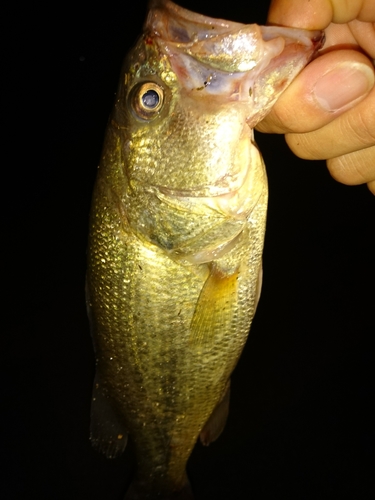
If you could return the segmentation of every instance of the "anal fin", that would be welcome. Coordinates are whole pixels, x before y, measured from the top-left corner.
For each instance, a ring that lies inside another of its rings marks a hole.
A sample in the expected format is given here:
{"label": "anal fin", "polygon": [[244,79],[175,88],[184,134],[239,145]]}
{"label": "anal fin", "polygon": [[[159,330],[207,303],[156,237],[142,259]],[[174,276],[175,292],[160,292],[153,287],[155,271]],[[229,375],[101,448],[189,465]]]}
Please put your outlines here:
{"label": "anal fin", "polygon": [[91,408],[91,415],[90,438],[92,444],[94,448],[103,453],[109,458],[115,458],[121,455],[127,445],[128,434],[123,424],[112,407],[110,399],[103,393],[102,385],[100,381],[100,376],[96,372],[93,389],[93,394]]}

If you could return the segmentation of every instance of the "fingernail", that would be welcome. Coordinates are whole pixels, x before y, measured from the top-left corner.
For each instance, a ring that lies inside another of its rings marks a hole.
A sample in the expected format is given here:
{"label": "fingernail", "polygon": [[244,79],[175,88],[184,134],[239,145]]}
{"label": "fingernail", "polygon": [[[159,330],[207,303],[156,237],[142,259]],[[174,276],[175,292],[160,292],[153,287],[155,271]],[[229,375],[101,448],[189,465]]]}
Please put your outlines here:
{"label": "fingernail", "polygon": [[343,62],[322,76],[316,83],[313,91],[317,101],[322,108],[327,111],[333,112],[343,108],[367,93],[374,86],[374,74],[370,67],[362,63],[356,62]]}

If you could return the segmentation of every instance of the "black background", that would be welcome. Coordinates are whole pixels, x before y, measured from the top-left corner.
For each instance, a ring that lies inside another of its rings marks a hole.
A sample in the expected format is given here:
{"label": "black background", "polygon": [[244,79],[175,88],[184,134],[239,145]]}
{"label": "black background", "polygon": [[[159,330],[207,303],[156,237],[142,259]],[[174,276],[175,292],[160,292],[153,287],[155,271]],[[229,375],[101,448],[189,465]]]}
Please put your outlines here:
{"label": "black background", "polygon": [[[3,276],[12,278],[3,290],[10,302],[3,305],[11,320],[4,320],[3,338],[2,417],[1,449],[4,454],[1,485],[6,499],[71,500],[121,500],[134,469],[131,448],[119,460],[109,461],[92,450],[88,439],[90,402],[94,363],[84,300],[85,257],[90,199],[106,123],[112,104],[122,60],[140,32],[146,11],[146,2],[107,1],[102,4],[58,2],[45,8],[32,5],[8,16],[13,35],[7,40],[8,74],[16,77],[11,84],[10,154],[4,166],[5,238],[4,250],[11,250],[3,261]],[[291,155],[282,136],[256,135],[269,173],[270,201],[264,256],[264,279],[262,296],[248,343],[233,376],[230,418],[222,437],[207,449],[197,444],[187,468],[197,499],[334,498],[372,499],[374,476],[374,374],[373,365],[375,249],[374,234],[374,199],[365,186],[347,187],[332,180],[323,162],[305,162]],[[231,1],[222,6],[212,0],[179,2],[193,11],[246,23],[266,21],[268,2],[248,2],[241,7]]]}

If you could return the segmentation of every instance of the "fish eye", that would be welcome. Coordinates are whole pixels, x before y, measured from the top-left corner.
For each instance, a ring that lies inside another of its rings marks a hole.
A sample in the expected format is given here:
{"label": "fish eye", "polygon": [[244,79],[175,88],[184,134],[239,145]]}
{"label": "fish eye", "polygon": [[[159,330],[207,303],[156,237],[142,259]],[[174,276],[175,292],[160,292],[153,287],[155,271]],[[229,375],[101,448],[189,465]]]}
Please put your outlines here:
{"label": "fish eye", "polygon": [[163,105],[164,99],[164,91],[162,87],[153,82],[149,82],[145,83],[141,83],[133,89],[131,102],[133,110],[138,117],[145,120],[150,120],[157,116]]}

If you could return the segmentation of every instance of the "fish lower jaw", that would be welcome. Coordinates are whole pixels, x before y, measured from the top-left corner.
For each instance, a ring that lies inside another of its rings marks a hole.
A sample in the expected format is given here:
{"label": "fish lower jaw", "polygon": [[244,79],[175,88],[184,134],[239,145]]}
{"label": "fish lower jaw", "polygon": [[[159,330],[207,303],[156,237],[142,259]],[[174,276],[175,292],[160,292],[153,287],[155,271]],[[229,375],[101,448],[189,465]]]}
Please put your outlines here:
{"label": "fish lower jaw", "polygon": [[246,172],[244,177],[242,177],[240,186],[218,196],[214,196],[206,199],[207,206],[216,210],[228,217],[237,220],[242,220],[248,218],[257,203],[266,184],[266,180],[263,165],[263,161],[256,146],[252,144],[248,151],[247,166]]}

